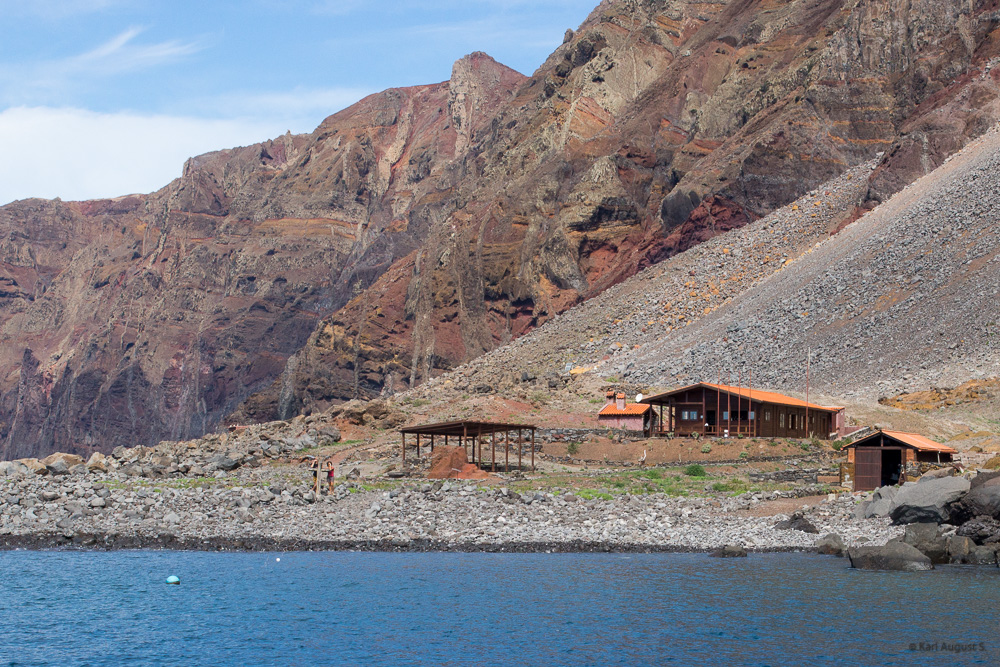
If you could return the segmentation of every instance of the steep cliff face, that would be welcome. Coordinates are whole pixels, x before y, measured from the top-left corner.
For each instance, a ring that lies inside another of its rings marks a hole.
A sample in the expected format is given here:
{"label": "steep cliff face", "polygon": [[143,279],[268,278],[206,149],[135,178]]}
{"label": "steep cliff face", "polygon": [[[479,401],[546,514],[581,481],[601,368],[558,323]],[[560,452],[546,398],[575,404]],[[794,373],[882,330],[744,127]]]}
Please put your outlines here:
{"label": "steep cliff face", "polygon": [[463,135],[475,130],[524,77],[488,59],[469,57],[461,94],[468,111],[459,129],[448,114],[450,83],[385,91],[329,118],[312,135],[286,136],[262,144],[208,154],[187,161],[182,177],[155,194],[94,202],[22,201],[0,208],[0,341],[0,458],[10,458],[54,450],[77,452],[191,437],[212,429],[253,392],[267,387],[286,370],[286,362],[304,344],[321,317],[337,309],[368,286],[394,262],[420,246],[430,221],[408,216],[416,203],[431,212],[458,177],[450,167]]}
{"label": "steep cliff face", "polygon": [[385,91],[327,119],[315,132],[194,158],[180,179],[155,194],[98,202],[20,202],[0,209],[0,417],[6,457],[57,448],[75,451],[189,436],[214,427],[222,418],[263,420],[314,410],[344,399],[403,389],[494,348],[640,270],[763,215],[880,152],[885,156],[858,203],[859,212],[935,166],[1000,116],[995,64],[1000,53],[998,1],[920,0],[738,0],[711,2],[606,0],[528,79],[477,53],[460,60],[447,83]]}
{"label": "steep cliff face", "polygon": [[[519,336],[545,320],[654,263],[778,208],[850,167],[884,153],[856,215],[935,166],[1000,116],[997,83],[990,70],[998,55],[997,2],[827,0],[804,2],[675,2],[622,0],[602,3],[576,33],[572,33],[483,131],[472,136],[449,207],[437,208],[426,241],[356,299],[320,324],[280,387],[296,409],[315,410],[339,399],[408,387]],[[243,416],[274,415],[278,386],[257,396]],[[410,216],[424,220],[428,215],[417,205]],[[463,113],[453,98],[451,113],[457,120]]]}

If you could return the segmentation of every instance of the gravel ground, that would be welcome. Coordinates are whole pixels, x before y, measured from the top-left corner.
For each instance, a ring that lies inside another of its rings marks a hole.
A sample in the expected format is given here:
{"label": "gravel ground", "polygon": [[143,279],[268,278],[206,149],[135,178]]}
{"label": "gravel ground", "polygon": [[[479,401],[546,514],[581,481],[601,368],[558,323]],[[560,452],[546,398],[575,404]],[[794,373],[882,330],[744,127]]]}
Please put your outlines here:
{"label": "gravel ground", "polygon": [[721,365],[745,376],[752,367],[755,385],[801,390],[805,382],[804,364],[810,350],[813,387],[837,396],[862,400],[935,386],[954,386],[966,380],[1000,375],[1000,253],[995,224],[1000,217],[1000,130],[994,128],[936,169],[842,231],[742,294],[740,299],[668,338],[651,344],[616,362],[613,369],[632,383],[671,384],[684,377],[714,377]]}
{"label": "gravel ground", "polygon": [[852,517],[859,498],[844,494],[804,508],[805,516],[817,527],[819,534],[773,528],[785,515],[749,516],[782,494],[778,492],[723,498],[678,498],[657,494],[586,499],[569,494],[555,495],[540,491],[521,495],[503,488],[488,488],[465,482],[410,483],[387,491],[364,491],[343,483],[332,496],[314,497],[308,487],[274,481],[260,485],[258,472],[248,471],[228,480],[170,479],[157,482],[116,475],[19,476],[0,479],[0,547],[74,546],[95,548],[164,547],[238,549],[290,549],[501,550],[700,551],[734,543],[758,551],[811,548],[820,534],[839,533],[847,546],[868,542],[881,544],[902,532],[884,519],[859,520]]}

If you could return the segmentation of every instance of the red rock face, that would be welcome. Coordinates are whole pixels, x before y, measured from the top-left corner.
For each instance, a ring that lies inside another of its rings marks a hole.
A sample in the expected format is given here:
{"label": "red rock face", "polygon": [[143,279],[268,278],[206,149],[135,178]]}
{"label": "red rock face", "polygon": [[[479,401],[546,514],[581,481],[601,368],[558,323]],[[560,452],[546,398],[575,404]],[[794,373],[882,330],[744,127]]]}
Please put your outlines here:
{"label": "red rock face", "polygon": [[[884,152],[887,160],[873,176],[870,196],[877,200],[926,172],[1000,116],[995,81],[982,73],[997,53],[996,2],[972,9],[958,2],[876,2],[860,5],[831,0],[810,5],[764,2],[699,5],[685,10],[665,9],[657,3],[606,2],[559,48],[473,141],[463,164],[468,170],[446,206],[433,212],[441,221],[395,280],[408,282],[406,290],[381,283],[323,323],[343,333],[339,339],[312,337],[291,382],[299,410],[322,409],[332,400],[412,385],[507,341],[645,267],[780,207],[848,168]],[[313,390],[319,377],[359,378],[357,384],[333,393]],[[917,138],[908,133],[909,126],[922,128]]]}
{"label": "red rock face", "polygon": [[0,336],[0,429],[7,457],[59,449],[75,451],[187,437],[212,428],[228,413],[233,420],[282,418],[354,397],[407,388],[517,337],[547,319],[654,263],[780,207],[847,168],[884,151],[885,161],[872,177],[870,197],[877,201],[933,166],[1000,116],[995,64],[1000,43],[996,1],[972,7],[957,0],[876,0],[862,4],[822,0],[817,3],[746,2],[675,7],[656,2],[606,2],[528,79],[477,53],[457,62],[449,83],[380,92],[327,119],[315,132],[193,158],[181,178],[155,194],[100,203],[20,202],[0,209]]}

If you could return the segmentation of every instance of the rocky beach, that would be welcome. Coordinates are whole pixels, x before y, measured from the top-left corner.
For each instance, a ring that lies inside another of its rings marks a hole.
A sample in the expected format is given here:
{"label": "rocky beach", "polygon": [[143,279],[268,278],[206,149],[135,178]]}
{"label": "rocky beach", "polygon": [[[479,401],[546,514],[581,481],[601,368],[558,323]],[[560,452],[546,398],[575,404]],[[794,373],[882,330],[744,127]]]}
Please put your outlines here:
{"label": "rocky beach", "polygon": [[[481,551],[707,551],[729,544],[757,551],[812,549],[821,535],[837,533],[846,545],[881,544],[903,531],[884,518],[854,518],[861,498],[846,493],[817,496],[818,486],[790,490],[682,498],[661,493],[591,494],[556,488],[524,490],[533,481],[518,472],[481,481],[382,478],[364,482],[339,480],[333,494],[314,494],[308,468],[291,463],[260,464],[255,453],[227,453],[187,460],[177,466],[170,454],[144,449],[145,460],[130,449],[69,466],[57,455],[42,474],[8,462],[0,468],[0,546],[8,548],[172,548],[226,550],[300,550],[323,549]],[[795,527],[775,527],[794,513]],[[195,469],[199,476],[186,476],[179,468]]]}

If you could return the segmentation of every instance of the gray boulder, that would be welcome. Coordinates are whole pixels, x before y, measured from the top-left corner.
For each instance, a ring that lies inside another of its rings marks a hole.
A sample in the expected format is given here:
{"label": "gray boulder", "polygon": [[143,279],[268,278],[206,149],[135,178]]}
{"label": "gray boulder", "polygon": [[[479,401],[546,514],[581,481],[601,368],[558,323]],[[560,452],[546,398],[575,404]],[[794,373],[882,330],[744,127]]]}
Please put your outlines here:
{"label": "gray boulder", "polygon": [[967,562],[974,565],[997,566],[997,552],[994,545],[986,545],[982,546],[975,546],[968,556]]}
{"label": "gray boulder", "polygon": [[947,478],[930,479],[917,483],[908,483],[903,485],[892,500],[893,507],[889,514],[895,524],[923,522],[945,523],[949,520],[952,505],[968,493],[970,488],[969,480],[959,477],[945,477]]}
{"label": "gray boulder", "polygon": [[875,490],[871,500],[864,505],[860,518],[887,517],[893,506],[893,500],[899,491],[899,487],[893,486],[886,486]]}
{"label": "gray boulder", "polygon": [[229,471],[233,470],[239,467],[239,462],[225,455],[219,455],[212,458],[211,462],[215,464],[216,468],[220,470]]}
{"label": "gray boulder", "polygon": [[848,549],[848,556],[851,561],[851,566],[858,569],[905,571],[911,572],[931,570],[934,566],[930,559],[914,547],[903,542],[890,542],[882,546],[862,547],[856,547]]}
{"label": "gray boulder", "polygon": [[964,512],[971,517],[991,517],[995,519],[1000,519],[1000,484],[994,484],[990,481],[970,491],[962,500],[961,505]]}
{"label": "gray boulder", "polygon": [[27,466],[22,463],[15,461],[0,461],[0,477],[16,477],[24,475],[27,475],[30,470]]}
{"label": "gray boulder", "polygon": [[[993,480],[1000,480],[1000,470],[994,471],[980,471],[971,481],[971,488],[975,489]],[[996,482],[1000,484],[1000,481]]]}
{"label": "gray boulder", "polygon": [[930,558],[933,563],[940,564],[949,562],[948,542],[942,535],[937,523],[913,523],[906,526],[905,532],[902,541],[914,547]]}
{"label": "gray boulder", "polygon": [[815,547],[817,552],[821,554],[840,556],[844,556],[845,547],[842,539],[838,534],[831,533],[824,536],[817,541]]}
{"label": "gray boulder", "polygon": [[967,537],[955,535],[949,538],[947,543],[950,562],[959,564],[968,562],[969,557],[971,553],[975,548],[975,543]]}
{"label": "gray boulder", "polygon": [[324,425],[317,430],[322,439],[324,439],[329,442],[340,442],[342,435],[338,428],[332,425]]}
{"label": "gray boulder", "polygon": [[729,544],[717,549],[710,554],[710,557],[722,558],[741,557],[747,557],[747,552],[743,547]]}
{"label": "gray boulder", "polygon": [[45,465],[50,475],[69,475],[70,469],[65,460],[61,459],[55,459],[50,463]]}
{"label": "gray boulder", "polygon": [[812,534],[818,534],[818,529],[800,512],[795,512],[786,520],[780,521],[775,524],[774,528],[781,530],[797,530]]}

